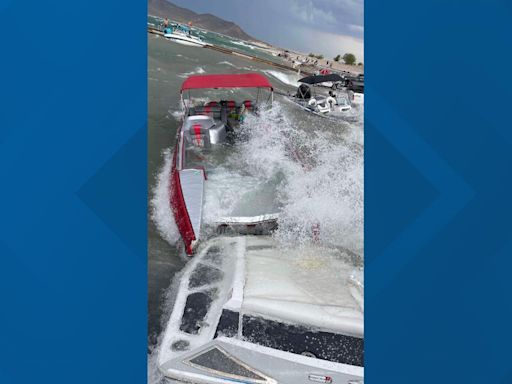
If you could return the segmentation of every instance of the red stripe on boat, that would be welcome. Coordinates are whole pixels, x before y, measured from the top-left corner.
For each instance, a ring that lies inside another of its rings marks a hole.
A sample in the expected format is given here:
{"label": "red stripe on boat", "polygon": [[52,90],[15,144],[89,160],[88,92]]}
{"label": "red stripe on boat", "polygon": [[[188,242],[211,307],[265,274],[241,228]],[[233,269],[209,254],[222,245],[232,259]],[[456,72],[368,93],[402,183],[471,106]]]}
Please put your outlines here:
{"label": "red stripe on boat", "polygon": [[194,133],[198,146],[202,145],[201,144],[201,125],[199,124],[194,124],[193,127]]}
{"label": "red stripe on boat", "polygon": [[179,172],[176,168],[177,154],[179,148],[177,144],[174,152],[172,170],[171,169],[170,198],[170,204],[172,209],[176,224],[184,242],[185,246],[185,250],[188,255],[192,255],[192,243],[196,238],[188,212],[182,190]]}

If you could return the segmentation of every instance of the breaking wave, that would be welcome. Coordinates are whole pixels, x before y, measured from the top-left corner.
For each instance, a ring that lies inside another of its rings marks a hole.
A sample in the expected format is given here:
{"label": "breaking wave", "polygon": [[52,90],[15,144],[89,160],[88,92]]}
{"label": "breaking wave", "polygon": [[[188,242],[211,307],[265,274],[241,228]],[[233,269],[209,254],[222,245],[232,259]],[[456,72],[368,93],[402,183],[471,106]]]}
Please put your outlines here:
{"label": "breaking wave", "polygon": [[239,70],[254,71],[255,69],[254,67],[248,66],[250,67],[246,66],[241,67],[234,64],[228,61],[223,61],[216,63],[219,65],[226,65],[235,68]]}
{"label": "breaking wave", "polygon": [[230,42],[233,44],[246,47],[246,48],[253,49],[251,50],[255,49],[255,47],[242,41],[231,40]]}
{"label": "breaking wave", "polygon": [[275,78],[281,82],[281,83],[294,87],[298,87],[299,85],[298,81],[300,77],[300,75],[296,73],[286,73],[274,70],[264,70],[263,72]]}
{"label": "breaking wave", "polygon": [[243,127],[243,131],[246,139],[237,153],[238,159],[242,159],[243,167],[251,173],[269,180],[279,173],[284,176],[277,188],[277,197],[281,207],[279,227],[274,236],[282,243],[290,245],[304,244],[314,241],[324,245],[333,245],[343,247],[362,256],[364,250],[363,241],[364,212],[363,207],[364,198],[363,189],[363,146],[360,141],[362,128],[351,124],[315,120],[317,129],[313,130],[307,120],[300,120],[300,115],[294,119],[285,113],[282,106],[277,101],[271,110],[263,111],[259,117],[248,117]]}
{"label": "breaking wave", "polygon": [[[341,247],[362,256],[364,251],[363,238],[364,217],[363,134],[362,124],[350,124],[342,121],[335,122],[301,114],[287,114],[283,105],[276,101],[272,109],[261,111],[260,116],[248,116],[241,129],[241,141],[227,157],[226,168],[220,167],[209,175],[209,188],[205,192],[203,222],[210,225],[220,217],[232,215],[238,210],[239,216],[252,215],[246,212],[248,208],[272,206],[273,213],[278,208],[279,216],[279,227],[273,236],[284,246],[304,245],[314,242],[320,245]],[[172,151],[167,149],[164,153],[164,164],[160,170],[152,201],[152,218],[164,239],[173,244],[180,238],[169,203],[169,178],[172,162]],[[250,200],[251,193],[264,188],[271,189],[274,201],[269,200],[254,202]]]}
{"label": "breaking wave", "polygon": [[186,78],[192,75],[199,74],[203,74],[206,72],[203,68],[198,66],[193,71],[189,72],[185,72],[181,74],[176,75],[181,78]]}
{"label": "breaking wave", "polygon": [[179,238],[179,232],[174,220],[174,216],[170,206],[169,198],[170,182],[170,174],[172,165],[173,151],[169,149],[163,151],[164,162],[157,176],[157,182],[153,191],[153,196],[151,200],[151,218],[155,224],[157,229],[162,237],[171,244],[175,244]]}
{"label": "breaking wave", "polygon": [[220,61],[222,62],[218,62],[217,64],[222,65],[226,65],[239,69],[241,68],[228,61]]}

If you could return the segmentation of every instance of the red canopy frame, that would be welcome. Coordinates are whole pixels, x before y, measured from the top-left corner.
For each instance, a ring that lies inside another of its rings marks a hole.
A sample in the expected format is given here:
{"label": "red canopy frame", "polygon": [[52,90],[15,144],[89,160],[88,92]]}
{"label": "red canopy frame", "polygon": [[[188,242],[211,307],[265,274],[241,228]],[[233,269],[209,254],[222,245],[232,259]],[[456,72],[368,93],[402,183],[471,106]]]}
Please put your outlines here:
{"label": "red canopy frame", "polygon": [[182,84],[181,91],[193,89],[232,88],[268,88],[273,91],[272,85],[265,76],[255,73],[248,73],[244,74],[223,74],[201,75],[194,75],[187,78]]}

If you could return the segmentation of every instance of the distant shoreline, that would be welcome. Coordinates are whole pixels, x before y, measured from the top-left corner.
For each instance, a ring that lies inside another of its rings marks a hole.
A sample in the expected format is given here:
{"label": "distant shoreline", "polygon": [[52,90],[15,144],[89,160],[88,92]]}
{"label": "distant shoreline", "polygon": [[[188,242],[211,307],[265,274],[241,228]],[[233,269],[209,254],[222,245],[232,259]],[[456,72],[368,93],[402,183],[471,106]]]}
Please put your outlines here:
{"label": "distant shoreline", "polygon": [[[285,60],[289,64],[289,68],[282,68],[292,71],[298,71],[299,69],[303,72],[308,73],[314,73],[319,71],[325,69],[337,72],[348,72],[354,74],[359,74],[364,73],[364,66],[352,65],[348,65],[340,62],[336,62],[332,59],[318,59],[309,57],[307,54],[274,46],[266,42],[253,40],[245,40],[196,26],[192,27],[199,30],[218,34],[227,38],[249,43],[259,48],[268,52],[273,56],[277,56]],[[157,19],[163,20],[163,18],[149,14],[147,15]],[[169,19],[170,22],[180,24],[184,23],[175,20]],[[262,60],[247,54],[242,54],[249,58]],[[309,61],[304,64],[297,64],[295,63]],[[282,65],[275,65],[280,67]]]}

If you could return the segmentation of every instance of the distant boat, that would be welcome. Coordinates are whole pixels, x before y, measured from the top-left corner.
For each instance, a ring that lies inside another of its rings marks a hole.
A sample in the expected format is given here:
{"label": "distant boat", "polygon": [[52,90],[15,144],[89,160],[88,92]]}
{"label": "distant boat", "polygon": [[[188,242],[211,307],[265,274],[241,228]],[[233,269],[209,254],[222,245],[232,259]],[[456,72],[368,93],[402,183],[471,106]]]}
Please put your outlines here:
{"label": "distant boat", "polygon": [[179,24],[172,27],[168,27],[164,29],[164,37],[183,45],[201,47],[203,47],[207,44],[198,37],[191,34],[191,30],[188,26],[180,25]]}
{"label": "distant boat", "polygon": [[335,94],[332,90],[327,96],[316,92],[316,86],[323,84],[332,84],[333,91],[335,89],[334,84],[344,82],[344,78],[337,74],[325,74],[323,75],[314,75],[303,78],[299,80],[300,85],[297,90],[296,94],[289,99],[303,109],[316,115],[324,117],[328,116],[331,112],[347,112],[351,110],[351,94],[342,93],[337,90]]}

